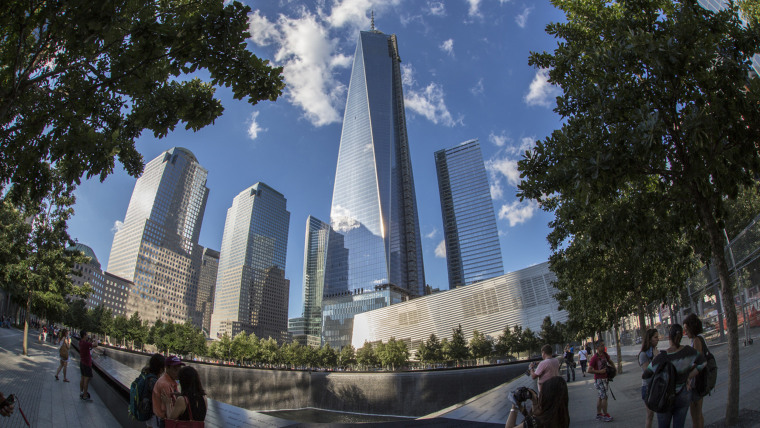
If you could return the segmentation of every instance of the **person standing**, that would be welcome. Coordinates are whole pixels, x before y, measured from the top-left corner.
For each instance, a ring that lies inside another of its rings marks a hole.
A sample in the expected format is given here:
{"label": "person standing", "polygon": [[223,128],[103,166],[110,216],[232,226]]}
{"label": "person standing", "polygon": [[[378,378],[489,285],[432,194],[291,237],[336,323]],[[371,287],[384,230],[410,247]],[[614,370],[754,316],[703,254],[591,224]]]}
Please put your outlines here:
{"label": "person standing", "polygon": [[80,399],[87,401],[92,400],[88,391],[89,383],[93,375],[92,368],[92,361],[91,350],[97,346],[97,344],[93,342],[92,338],[85,330],[81,330],[80,335],[79,347],[80,359],[80,370],[81,374],[80,383]]}
{"label": "person standing", "polygon": [[60,373],[61,369],[63,369],[64,382],[70,382],[67,378],[67,368],[69,357],[69,352],[71,340],[68,336],[68,330],[64,329],[60,331],[60,338],[57,343],[60,344],[59,352],[60,360],[60,364],[56,372],[55,377],[55,381],[59,380],[58,374]]}
{"label": "person standing", "polygon": [[182,421],[205,421],[207,406],[206,394],[202,386],[198,373],[193,367],[187,366],[180,368],[178,378],[181,389],[181,394],[176,401],[175,401],[162,392],[161,397],[162,401],[167,410],[167,418]]}
{"label": "person standing", "polygon": [[691,381],[706,365],[706,359],[692,347],[680,345],[683,335],[683,326],[674,323],[670,328],[669,335],[669,348],[665,351],[661,351],[653,360],[644,372],[641,378],[648,379],[652,377],[660,365],[667,361],[672,363],[677,374],[675,382],[676,395],[670,408],[663,412],[657,413],[658,425],[661,428],[672,426],[674,428],[683,428],[691,400]]}
{"label": "person standing", "polygon": [[559,370],[560,364],[558,360],[552,356],[552,349],[551,345],[546,344],[541,349],[543,359],[536,367],[535,362],[531,363],[529,371],[532,379],[538,379],[538,392],[541,393],[542,384],[552,377],[559,376]]}
{"label": "person standing", "polygon": [[597,412],[596,419],[609,423],[613,419],[608,412],[608,400],[607,393],[608,389],[607,368],[608,365],[614,365],[606,350],[604,339],[599,339],[596,343],[596,351],[589,362],[588,372],[594,375],[594,383],[598,393],[597,408]]}
{"label": "person standing", "polygon": [[564,358],[567,368],[566,370],[567,382],[570,382],[570,376],[572,372],[573,381],[575,381],[575,367],[574,356],[572,348],[568,343],[564,350]]}
{"label": "person standing", "polygon": [[588,356],[589,352],[586,348],[582,348],[579,352],[579,360],[582,372],[582,377],[585,377],[587,364],[588,360]]}
{"label": "person standing", "polygon": [[[696,314],[690,313],[683,321],[684,334],[691,340],[690,346],[695,349],[698,353],[704,357],[706,353],[706,348],[704,339],[701,335],[703,329],[702,322]],[[690,380],[691,393],[690,412],[693,428],[704,428],[704,418],[702,410],[703,402],[703,398],[695,387],[695,379]]]}
{"label": "person standing", "polygon": [[165,359],[165,373],[159,379],[154,386],[152,394],[153,406],[153,411],[156,417],[156,424],[157,428],[165,428],[165,420],[168,418],[167,407],[161,398],[163,394],[170,399],[170,404],[173,406],[176,400],[177,382],[180,369],[184,366],[179,357],[171,355]]}
{"label": "person standing", "polygon": [[[659,341],[659,334],[657,329],[651,328],[646,331],[642,344],[641,350],[638,356],[638,365],[642,368],[642,372],[646,370],[649,365],[657,354],[657,348]],[[654,412],[646,407],[647,412],[645,422],[645,428],[651,428],[654,416]],[[642,395],[642,400],[646,401],[647,385],[647,380],[642,380],[643,384],[641,389]]]}
{"label": "person standing", "polygon": [[[147,390],[150,395],[145,397],[141,397],[141,400],[144,400],[146,406],[150,404],[151,413],[154,413],[153,408],[153,391],[158,380],[163,374],[165,370],[165,357],[159,353],[154,353],[149,360],[149,364],[142,369],[142,373],[147,375]],[[157,428],[157,422],[156,418],[151,416],[151,418],[146,421],[146,427]]]}

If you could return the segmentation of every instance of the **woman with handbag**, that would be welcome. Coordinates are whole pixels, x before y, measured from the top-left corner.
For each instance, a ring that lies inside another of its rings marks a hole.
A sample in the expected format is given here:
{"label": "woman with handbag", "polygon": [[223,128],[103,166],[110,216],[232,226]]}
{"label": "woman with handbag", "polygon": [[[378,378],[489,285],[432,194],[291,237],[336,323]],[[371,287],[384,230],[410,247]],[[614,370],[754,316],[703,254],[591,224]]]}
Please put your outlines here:
{"label": "woman with handbag", "polygon": [[55,381],[59,380],[58,373],[63,369],[64,382],[70,382],[67,378],[67,368],[69,357],[69,351],[71,343],[71,340],[68,335],[68,330],[65,329],[61,331],[61,335],[58,343],[62,343],[59,349],[60,363],[55,375]]}
{"label": "woman with handbag", "polygon": [[185,366],[180,369],[178,376],[181,392],[173,404],[171,398],[162,392],[161,398],[167,410],[167,418],[165,421],[165,428],[203,428],[206,414],[207,406],[206,394],[202,387],[198,373],[193,367]]}

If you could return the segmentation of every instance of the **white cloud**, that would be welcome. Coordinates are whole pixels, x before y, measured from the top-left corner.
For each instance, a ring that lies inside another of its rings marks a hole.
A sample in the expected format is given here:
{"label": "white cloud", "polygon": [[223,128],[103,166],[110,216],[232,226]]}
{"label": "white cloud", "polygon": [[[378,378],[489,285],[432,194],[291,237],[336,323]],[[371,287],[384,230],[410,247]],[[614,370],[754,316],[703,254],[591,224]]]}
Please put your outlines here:
{"label": "white cloud", "polygon": [[405,86],[404,91],[404,100],[406,108],[426,118],[435,124],[440,123],[445,126],[452,127],[458,124],[462,124],[461,117],[455,120],[449,111],[445,103],[445,95],[442,87],[433,81],[424,88],[418,90],[416,82],[413,77],[413,67],[409,64],[402,64],[402,84]]}
{"label": "white cloud", "polygon": [[114,223],[113,227],[111,228],[111,232],[115,233],[120,231],[123,228],[124,224],[122,221],[116,220]]}
{"label": "white cloud", "polygon": [[516,187],[520,182],[520,173],[518,169],[517,160],[506,157],[501,158],[497,158],[486,160],[486,168],[492,175],[492,177],[498,178],[505,177],[508,185]]}
{"label": "white cloud", "polygon": [[482,15],[480,14],[479,7],[481,0],[466,0],[469,4],[469,10],[468,12],[469,16],[476,17],[481,17]]}
{"label": "white cloud", "polygon": [[451,56],[455,55],[454,54],[453,50],[453,46],[454,42],[453,39],[449,39],[445,41],[438,47],[442,50]]}
{"label": "white cloud", "polygon": [[533,7],[524,7],[523,12],[519,14],[515,17],[515,21],[520,28],[525,28],[529,14],[533,11]]}
{"label": "white cloud", "polygon": [[268,129],[262,128],[257,122],[257,118],[260,112],[256,111],[251,114],[249,120],[248,135],[251,140],[255,140],[258,136],[259,132],[264,132]]}
{"label": "white cloud", "polygon": [[445,16],[446,14],[444,3],[439,1],[428,1],[427,5],[428,7],[428,11],[430,15],[439,16]]}
{"label": "white cloud", "polygon": [[493,131],[488,135],[488,140],[495,145],[499,147],[503,147],[506,143],[511,141],[511,140],[506,134],[504,131],[497,135]]}
{"label": "white cloud", "polygon": [[503,189],[500,180],[497,178],[493,178],[493,182],[490,185],[490,190],[491,198],[495,200],[497,199],[501,199],[503,196]]}
{"label": "white cloud", "polygon": [[431,239],[435,238],[437,236],[438,232],[437,228],[433,227],[433,230],[429,233],[425,235],[426,238]]}
{"label": "white cloud", "polygon": [[514,201],[511,203],[502,205],[499,211],[498,218],[502,220],[508,220],[510,227],[514,227],[516,225],[521,224],[532,218],[538,208],[538,202],[531,200],[526,200],[524,201]]}
{"label": "white cloud", "polygon": [[441,240],[440,242],[435,249],[435,256],[439,258],[446,258],[446,251],[445,240]]}
{"label": "white cloud", "polygon": [[548,82],[549,74],[549,69],[539,69],[530,85],[528,94],[525,95],[524,101],[530,106],[542,106],[550,108],[555,104],[555,98],[561,94],[561,90]]}
{"label": "white cloud", "polygon": [[484,93],[484,91],[483,78],[480,78],[474,87],[470,89],[471,93],[476,96]]}

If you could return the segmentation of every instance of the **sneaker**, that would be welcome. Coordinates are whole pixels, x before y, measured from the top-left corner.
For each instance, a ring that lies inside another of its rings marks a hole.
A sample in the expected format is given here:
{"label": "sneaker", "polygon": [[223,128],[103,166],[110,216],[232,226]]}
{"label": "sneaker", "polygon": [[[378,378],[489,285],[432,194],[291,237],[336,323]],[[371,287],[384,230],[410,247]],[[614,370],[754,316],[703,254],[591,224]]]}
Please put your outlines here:
{"label": "sneaker", "polygon": [[55,380],[58,381],[59,379],[58,375],[55,375]]}
{"label": "sneaker", "polygon": [[609,422],[613,420],[613,419],[609,414],[606,414],[602,415],[602,421],[607,422]]}
{"label": "sneaker", "polygon": [[603,418],[603,414],[599,413],[597,413],[596,416],[596,420],[602,420]]}

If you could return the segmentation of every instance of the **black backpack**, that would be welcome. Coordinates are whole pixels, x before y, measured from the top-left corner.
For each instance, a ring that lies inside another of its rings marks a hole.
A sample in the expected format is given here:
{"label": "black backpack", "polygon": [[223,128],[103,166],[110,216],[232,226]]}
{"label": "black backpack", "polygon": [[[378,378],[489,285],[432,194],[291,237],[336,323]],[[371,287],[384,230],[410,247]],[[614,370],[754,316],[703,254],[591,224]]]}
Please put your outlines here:
{"label": "black backpack", "polygon": [[614,364],[607,361],[606,368],[607,381],[612,381],[616,375],[617,373],[617,369]]}
{"label": "black backpack", "polygon": [[677,374],[675,367],[670,361],[662,361],[658,366],[648,383],[645,403],[648,409],[658,413],[665,412],[671,409],[676,395],[675,387]]}
{"label": "black backpack", "polygon": [[709,350],[703,337],[698,336],[702,344],[703,353],[707,361],[705,368],[697,375],[695,382],[695,388],[698,394],[703,397],[709,394],[715,387],[717,379],[717,363],[715,357]]}

